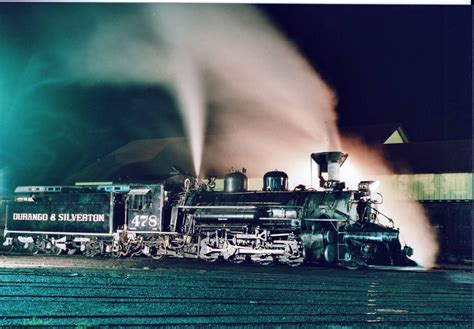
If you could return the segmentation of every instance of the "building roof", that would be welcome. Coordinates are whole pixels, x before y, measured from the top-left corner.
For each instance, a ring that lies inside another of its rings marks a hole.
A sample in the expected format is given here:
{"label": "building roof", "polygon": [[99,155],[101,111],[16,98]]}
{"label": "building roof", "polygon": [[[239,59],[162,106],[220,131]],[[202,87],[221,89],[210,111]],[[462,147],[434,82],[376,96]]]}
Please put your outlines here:
{"label": "building roof", "polygon": [[386,124],[344,127],[340,128],[342,134],[347,137],[358,137],[368,144],[372,145],[381,150],[385,158],[392,166],[396,173],[451,173],[472,172],[472,150],[473,140],[469,139],[463,140],[436,141],[422,142],[411,142],[400,124],[396,123]]}
{"label": "building roof", "polygon": [[386,144],[380,147],[386,159],[393,167],[397,173],[461,173],[472,172],[472,155],[473,139],[467,140],[436,141],[401,144]]}
{"label": "building roof", "polygon": [[187,139],[179,137],[171,138],[142,139],[133,141],[119,148],[76,173],[68,178],[68,181],[73,182],[98,179],[100,180],[107,179],[115,181],[144,180],[152,180],[163,179],[169,176],[172,171],[176,171],[176,168],[185,173],[193,173],[193,168]]}
{"label": "building roof", "polygon": [[[148,180],[154,180],[165,179],[178,168],[179,172],[185,174],[192,174],[194,171],[187,138],[169,138],[145,139],[133,141],[121,147],[83,169],[69,178],[70,182],[89,180],[111,180],[115,181]],[[472,172],[472,140],[454,140],[452,141],[441,141],[378,145],[385,158],[392,166],[396,173],[451,173]],[[220,154],[208,154],[203,160],[203,166],[207,168],[208,174],[220,177],[227,173],[225,165],[218,166],[212,165],[222,160]],[[268,164],[255,164],[253,173],[258,172],[258,165],[268,168]]]}
{"label": "building roof", "polygon": [[406,133],[402,127],[400,123],[391,123],[387,124],[367,125],[361,126],[357,126],[339,127],[342,134],[348,137],[352,137],[355,136],[361,139],[365,142],[369,144],[400,143],[408,143],[409,139]]}

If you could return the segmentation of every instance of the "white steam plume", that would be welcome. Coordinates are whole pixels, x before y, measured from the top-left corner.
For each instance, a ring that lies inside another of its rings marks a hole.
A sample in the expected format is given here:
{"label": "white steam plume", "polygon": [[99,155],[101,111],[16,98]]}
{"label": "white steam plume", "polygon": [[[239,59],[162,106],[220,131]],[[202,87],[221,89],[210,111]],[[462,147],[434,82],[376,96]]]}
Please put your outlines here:
{"label": "white steam plume", "polygon": [[203,153],[205,122],[206,117],[205,108],[200,77],[195,71],[197,69],[190,58],[178,60],[174,77],[174,86],[179,96],[178,101],[178,105],[181,111],[186,131],[189,139],[194,167],[196,177],[200,174],[201,168],[201,164]]}
{"label": "white steam plume", "polygon": [[[281,169],[296,162],[305,164],[308,173],[308,154],[316,150],[339,149],[335,109],[335,95],[289,42],[253,7],[238,5],[175,5],[159,4],[142,6],[138,12],[124,13],[120,16],[102,17],[97,30],[84,46],[64,53],[64,59],[73,75],[82,80],[118,82],[164,83],[173,87],[176,93],[185,128],[191,144],[196,175],[200,174],[200,167],[204,146],[206,122],[209,126],[209,132],[215,136],[208,139],[206,154],[225,154],[221,163],[204,159],[205,169],[228,168],[258,157],[261,152],[265,152],[265,161]],[[285,154],[290,143],[295,155],[290,162]],[[262,172],[261,168],[250,168],[255,175]],[[206,107],[212,108],[206,120]],[[298,173],[289,171],[296,178]]]}

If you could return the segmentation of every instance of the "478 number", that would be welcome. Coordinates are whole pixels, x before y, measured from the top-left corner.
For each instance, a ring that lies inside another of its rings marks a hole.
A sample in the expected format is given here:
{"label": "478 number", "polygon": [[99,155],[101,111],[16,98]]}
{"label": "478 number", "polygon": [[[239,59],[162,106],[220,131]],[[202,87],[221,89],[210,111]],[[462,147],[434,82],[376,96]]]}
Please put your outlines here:
{"label": "478 number", "polygon": [[156,227],[158,224],[158,219],[156,215],[136,215],[131,221],[131,226],[138,228],[139,227]]}

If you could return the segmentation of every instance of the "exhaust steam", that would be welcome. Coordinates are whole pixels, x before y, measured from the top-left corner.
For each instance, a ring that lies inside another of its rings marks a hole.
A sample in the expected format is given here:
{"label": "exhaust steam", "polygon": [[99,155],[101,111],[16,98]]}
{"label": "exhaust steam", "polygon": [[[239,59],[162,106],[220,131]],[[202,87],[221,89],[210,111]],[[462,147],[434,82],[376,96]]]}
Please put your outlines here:
{"label": "exhaust steam", "polygon": [[[402,246],[406,244],[413,248],[414,253],[411,258],[419,264],[428,269],[435,265],[438,252],[438,244],[436,231],[430,224],[430,222],[421,204],[414,200],[408,195],[400,195],[397,189],[386,182],[381,184],[377,192],[382,194],[384,199],[383,204],[379,205],[379,210],[384,214],[393,219],[395,226],[400,229]],[[359,181],[379,175],[382,177],[393,174],[393,171],[380,154],[380,153],[354,138],[343,138],[342,143],[345,152],[349,153],[349,157],[342,167],[341,172],[342,180],[346,182],[350,188],[356,188]]]}
{"label": "exhaust steam", "polygon": [[[102,17],[93,36],[81,47],[73,52],[67,51],[62,58],[71,76],[82,81],[128,83],[161,83],[172,87],[177,97],[187,135],[190,141],[196,175],[205,175],[207,171],[223,166],[230,168],[249,158],[258,159],[260,154],[265,153],[265,161],[281,168],[299,159],[287,160],[288,145],[297,154],[308,154],[315,150],[340,149],[340,143],[336,124],[335,95],[292,45],[254,7],[238,5],[180,5],[158,4],[141,6],[139,10],[126,13],[120,12],[123,17],[109,16]],[[204,160],[205,167],[201,170],[202,157],[204,153],[225,154],[221,162]],[[228,152],[228,145],[234,146],[232,152]],[[209,137],[205,146],[205,134],[216,138]]]}

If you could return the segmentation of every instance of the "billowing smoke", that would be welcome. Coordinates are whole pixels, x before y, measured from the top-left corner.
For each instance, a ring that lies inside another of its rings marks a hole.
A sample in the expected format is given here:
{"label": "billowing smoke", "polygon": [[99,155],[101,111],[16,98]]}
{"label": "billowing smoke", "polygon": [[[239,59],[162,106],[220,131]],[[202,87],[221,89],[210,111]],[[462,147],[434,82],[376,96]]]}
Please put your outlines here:
{"label": "billowing smoke", "polygon": [[437,237],[434,229],[430,224],[429,220],[420,204],[412,199],[407,195],[400,195],[398,189],[387,181],[384,182],[383,177],[389,177],[393,172],[389,165],[386,163],[379,152],[370,148],[354,138],[342,140],[343,150],[349,154],[348,160],[346,161],[341,169],[341,178],[352,188],[357,188],[357,183],[362,180],[373,179],[378,176],[382,178],[382,183],[377,191],[382,194],[384,199],[383,203],[379,206],[379,210],[394,221],[396,227],[400,228],[402,245],[405,243],[414,249],[414,254],[411,258],[426,268],[430,268],[435,265],[438,248]]}
{"label": "billowing smoke", "polygon": [[[80,80],[101,81],[124,83],[165,83],[174,88],[185,127],[190,141],[196,175],[205,174],[201,169],[202,154],[220,154],[219,160],[205,161],[205,170],[210,171],[234,166],[247,165],[253,174],[260,174],[269,168],[253,167],[247,159],[253,159],[281,168],[303,163],[308,174],[308,154],[315,150],[339,149],[339,138],[337,132],[334,94],[288,41],[253,7],[237,5],[169,5],[159,4],[143,6],[140,10],[118,17],[101,16],[101,21],[92,37],[79,49],[64,52],[63,60],[72,76]],[[294,178],[299,178],[298,171],[290,171]],[[208,137],[205,150],[206,124]]]}

